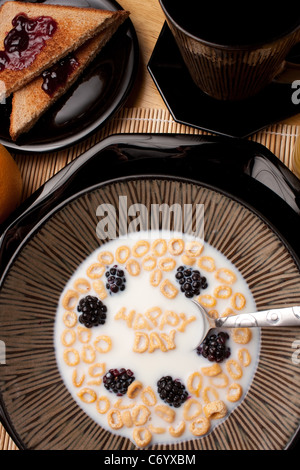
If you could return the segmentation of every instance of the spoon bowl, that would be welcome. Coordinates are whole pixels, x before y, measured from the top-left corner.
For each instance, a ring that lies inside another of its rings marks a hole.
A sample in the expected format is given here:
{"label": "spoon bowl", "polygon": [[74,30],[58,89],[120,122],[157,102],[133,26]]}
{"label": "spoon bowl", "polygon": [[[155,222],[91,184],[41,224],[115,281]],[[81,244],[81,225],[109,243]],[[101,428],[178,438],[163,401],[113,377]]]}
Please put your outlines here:
{"label": "spoon bowl", "polygon": [[197,307],[202,316],[204,325],[202,336],[199,343],[200,345],[208,334],[210,330],[218,328],[243,328],[266,327],[285,327],[296,326],[300,327],[300,306],[266,310],[258,312],[229,315],[228,316],[215,319],[211,317],[203,306],[195,300],[191,300]]}

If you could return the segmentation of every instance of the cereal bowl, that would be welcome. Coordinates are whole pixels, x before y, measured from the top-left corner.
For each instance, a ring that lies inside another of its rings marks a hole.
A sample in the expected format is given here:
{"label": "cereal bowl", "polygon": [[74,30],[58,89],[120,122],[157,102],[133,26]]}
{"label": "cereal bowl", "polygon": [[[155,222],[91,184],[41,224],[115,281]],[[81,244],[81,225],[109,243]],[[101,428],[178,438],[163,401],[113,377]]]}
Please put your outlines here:
{"label": "cereal bowl", "polygon": [[[1,412],[4,424],[21,449],[137,450],[286,449],[296,439],[299,422],[299,368],[297,354],[298,328],[266,328],[228,332],[229,338],[218,336],[223,347],[205,356],[204,347],[198,344],[201,321],[190,299],[194,296],[216,316],[296,305],[300,305],[299,250],[292,227],[299,226],[299,182],[263,147],[249,143],[233,143],[222,139],[139,135],[111,137],[77,159],[48,183],[23,206],[3,232],[1,243],[0,339],[5,346],[5,364],[1,366]],[[287,192],[285,201],[270,189],[270,174]],[[259,180],[262,170],[269,171],[266,185]],[[105,171],[101,159],[110,162]],[[193,274],[193,284],[185,281]]]}

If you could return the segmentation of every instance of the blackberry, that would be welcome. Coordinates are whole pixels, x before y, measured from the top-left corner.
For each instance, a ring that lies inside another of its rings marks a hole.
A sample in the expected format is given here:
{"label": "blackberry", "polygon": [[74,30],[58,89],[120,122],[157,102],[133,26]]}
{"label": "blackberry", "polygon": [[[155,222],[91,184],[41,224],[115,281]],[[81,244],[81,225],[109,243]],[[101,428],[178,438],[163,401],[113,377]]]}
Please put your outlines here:
{"label": "blackberry", "polygon": [[96,297],[88,295],[80,300],[76,310],[81,313],[79,317],[79,322],[85,326],[85,327],[90,328],[94,326],[103,325],[106,320],[106,316],[107,308],[100,299]]}
{"label": "blackberry", "polygon": [[176,273],[175,277],[177,281],[181,286],[181,290],[185,295],[186,297],[191,298],[196,295],[200,294],[201,289],[206,289],[208,286],[206,277],[202,276],[199,270],[194,270],[191,268],[184,266],[179,266]]}
{"label": "blackberry", "polygon": [[110,369],[103,377],[103,382],[104,386],[108,391],[113,392],[118,396],[122,396],[126,393],[129,386],[135,379],[134,374],[130,369],[120,368],[122,369]]}
{"label": "blackberry", "polygon": [[208,335],[198,348],[197,346],[197,354],[202,356],[212,362],[221,362],[229,357],[231,353],[230,348],[226,346],[226,342],[229,338],[229,334],[226,332],[220,332],[217,334],[211,334],[209,337]]}
{"label": "blackberry", "polygon": [[171,376],[165,376],[161,377],[157,383],[157,387],[158,393],[161,399],[169,405],[178,408],[186,401],[188,397],[188,393],[186,390],[184,385],[177,379],[173,380]]}
{"label": "blackberry", "polygon": [[124,291],[125,287],[126,279],[124,270],[119,268],[116,264],[114,266],[107,270],[105,274],[105,275],[107,279],[106,287],[109,291],[110,294],[118,293],[120,291]]}

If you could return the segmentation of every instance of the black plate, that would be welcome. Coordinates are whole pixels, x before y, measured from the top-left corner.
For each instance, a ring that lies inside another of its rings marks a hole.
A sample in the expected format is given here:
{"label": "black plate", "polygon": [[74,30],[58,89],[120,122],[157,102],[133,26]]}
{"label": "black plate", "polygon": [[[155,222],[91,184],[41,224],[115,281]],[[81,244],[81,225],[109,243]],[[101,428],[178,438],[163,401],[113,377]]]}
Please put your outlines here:
{"label": "black plate", "polygon": [[[213,99],[204,93],[195,85],[188,72],[181,56],[177,45],[167,24],[165,22],[148,64],[148,69],[160,93],[175,121],[187,125],[217,134],[233,137],[246,137],[269,125],[298,114],[300,110],[299,92],[291,87],[291,84],[273,82],[255,97],[237,102],[225,102]],[[299,63],[300,57],[293,51],[289,57],[292,62]],[[294,92],[294,102],[292,99]]]}
{"label": "black plate", "polygon": [[[268,150],[260,144],[243,140],[204,136],[176,135],[123,134],[109,137],[76,159],[58,173],[23,203],[2,228],[0,239],[0,288],[2,289],[9,274],[23,248],[41,232],[48,222],[63,208],[67,207],[72,202],[111,182],[125,183],[128,179],[132,180],[158,178],[191,182],[220,192],[239,202],[251,210],[272,229],[286,246],[300,269],[300,251],[299,240],[300,218],[300,181]],[[21,437],[16,434],[0,393],[0,418],[19,447],[24,448]],[[288,449],[296,441],[294,434],[288,444]],[[82,219],[79,225],[89,230]]]}
{"label": "black plate", "polygon": [[300,181],[277,157],[264,146],[254,142],[218,136],[204,136],[145,134],[122,134],[109,137],[100,142],[62,169],[24,202],[0,228],[0,277],[5,269],[6,264],[20,244],[25,243],[27,235],[38,228],[45,219],[84,191],[89,190],[103,182],[131,176],[136,179],[141,175],[159,175],[184,178],[215,188],[253,209],[279,234],[300,261],[299,233],[300,229]]}
{"label": "black plate", "polygon": [[[21,136],[17,143],[12,142],[9,133],[9,120],[11,105],[11,98],[7,99],[5,104],[0,105],[0,142],[7,147],[19,151],[45,152],[58,150],[76,143],[94,132],[106,123],[119,109],[131,90],[135,79],[138,65],[139,48],[135,30],[130,19],[127,19],[109,42],[70,90],[43,116],[30,132]],[[36,3],[44,3],[61,4],[112,10],[122,9],[115,0],[47,0],[43,2],[32,2]],[[4,3],[4,0],[0,0],[0,5]]]}

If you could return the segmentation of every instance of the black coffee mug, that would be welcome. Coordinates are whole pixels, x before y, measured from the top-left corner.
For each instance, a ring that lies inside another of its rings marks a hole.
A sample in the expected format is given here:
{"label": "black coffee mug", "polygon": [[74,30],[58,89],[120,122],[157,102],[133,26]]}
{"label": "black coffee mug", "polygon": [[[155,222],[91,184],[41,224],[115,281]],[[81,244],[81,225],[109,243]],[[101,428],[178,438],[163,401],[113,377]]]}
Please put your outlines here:
{"label": "black coffee mug", "polygon": [[[211,5],[198,0],[159,0],[168,25],[175,39],[188,70],[193,80],[200,89],[212,97],[221,100],[242,100],[255,95],[269,84],[272,80],[286,69],[288,64],[285,60],[289,52],[300,40],[300,10],[295,12],[289,5],[276,6],[254,10],[253,6],[242,8],[239,14],[230,12],[230,8],[225,1],[222,7],[212,1]],[[300,80],[300,65],[297,73]]]}

